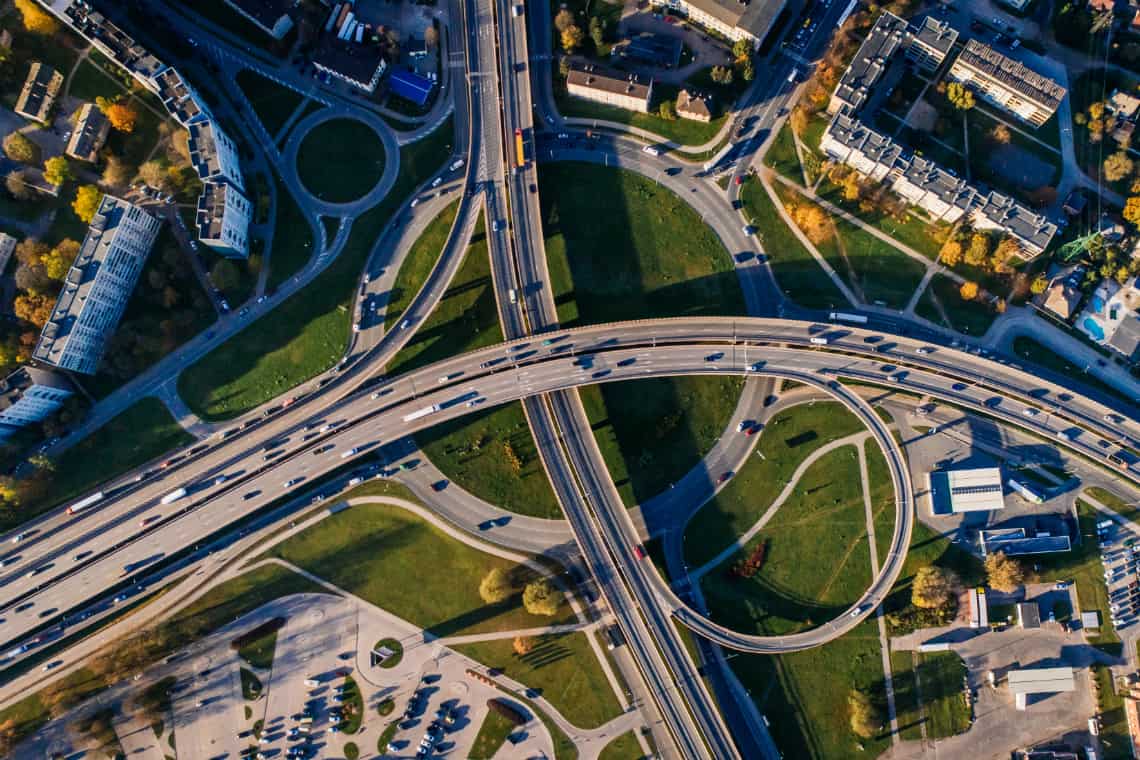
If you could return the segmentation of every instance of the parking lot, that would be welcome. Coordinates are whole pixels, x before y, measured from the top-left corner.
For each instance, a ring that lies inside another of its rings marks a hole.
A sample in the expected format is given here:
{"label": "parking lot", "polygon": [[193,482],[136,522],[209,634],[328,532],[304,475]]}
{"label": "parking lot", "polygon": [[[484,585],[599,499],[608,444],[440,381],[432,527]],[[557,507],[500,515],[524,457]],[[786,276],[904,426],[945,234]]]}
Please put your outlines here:
{"label": "parking lot", "polygon": [[1106,519],[1097,522],[1097,534],[1105,580],[1109,595],[1109,606],[1112,616],[1111,624],[1121,634],[1135,624],[1140,596],[1140,580],[1136,574],[1140,566],[1140,544],[1131,533],[1121,531],[1114,521]]}

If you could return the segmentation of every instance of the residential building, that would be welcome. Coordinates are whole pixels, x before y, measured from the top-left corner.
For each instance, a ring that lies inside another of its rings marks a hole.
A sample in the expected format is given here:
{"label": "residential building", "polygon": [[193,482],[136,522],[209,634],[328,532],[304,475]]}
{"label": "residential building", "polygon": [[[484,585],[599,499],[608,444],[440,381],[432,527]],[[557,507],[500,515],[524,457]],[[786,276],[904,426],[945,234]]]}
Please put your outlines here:
{"label": "residential building", "polygon": [[214,120],[205,104],[175,68],[171,67],[161,72],[154,80],[159,98],[171,116],[185,128],[193,124]]}
{"label": "residential building", "polygon": [[153,79],[168,66],[98,12],[90,8],[87,3],[68,0],[51,0],[48,8],[54,11],[101,52],[114,60],[150,91],[157,91]]}
{"label": "residential building", "polygon": [[44,123],[48,121],[51,108],[62,86],[64,79],[62,75],[51,67],[39,61],[32,61],[26,80],[16,101],[14,112],[33,121]]}
{"label": "residential building", "polygon": [[689,91],[688,89],[681,89],[678,94],[675,106],[677,115],[682,118],[703,122],[711,122],[714,104],[711,96]]}
{"label": "residential building", "polygon": [[638,75],[608,70],[591,64],[573,66],[567,77],[567,89],[570,95],[600,103],[639,112],[648,112],[652,97],[653,79],[646,84]]}
{"label": "residential building", "polygon": [[654,66],[665,68],[674,68],[679,62],[683,44],[679,38],[660,34],[641,34],[633,37],[624,44],[615,47],[613,54],[632,59]]}
{"label": "residential building", "polygon": [[975,203],[970,212],[970,219],[975,229],[982,231],[988,230],[1002,233],[1016,241],[1020,245],[1016,256],[1023,260],[1029,260],[1042,253],[1057,232],[1057,226],[1046,217],[1017,202],[1013,198],[991,190],[986,196],[979,192],[975,197]]}
{"label": "residential building", "polygon": [[110,122],[100,109],[91,103],[85,103],[79,110],[74,128],[66,149],[66,154],[79,160],[94,163],[98,157],[98,152],[104,144],[110,131]]}
{"label": "residential building", "polygon": [[191,161],[202,181],[228,181],[244,192],[244,185],[241,173],[239,156],[236,144],[220,127],[216,121],[210,120],[188,126],[189,138],[188,143]]}
{"label": "residential building", "polygon": [[233,258],[246,258],[249,254],[248,230],[253,218],[253,207],[249,200],[229,183],[208,181],[199,197],[196,218],[199,240],[221,255]]}
{"label": "residential building", "polygon": [[1077,320],[1075,326],[1096,343],[1107,347],[1130,359],[1136,358],[1140,345],[1140,284],[1137,277],[1132,277],[1123,285],[1112,279],[1105,279],[1097,286]]}
{"label": "residential building", "polygon": [[1069,322],[1076,313],[1083,296],[1078,283],[1074,283],[1071,276],[1067,272],[1065,275],[1054,277],[1044,292],[1037,297],[1036,302],[1041,309],[1052,314],[1063,321]]}
{"label": "residential building", "polygon": [[748,39],[757,48],[771,30],[774,23],[786,6],[786,0],[687,0],[654,0],[654,7],[671,9],[684,16],[694,23],[732,40]]}
{"label": "residential building", "polygon": [[331,34],[323,34],[312,56],[312,62],[317,69],[339,79],[370,94],[374,92],[379,81],[387,66],[379,48],[369,44],[359,44],[343,39]]}
{"label": "residential building", "polygon": [[958,514],[968,512],[996,511],[1004,508],[1003,490],[1001,470],[997,467],[955,470],[943,470],[929,472],[927,478],[934,514]]}
{"label": "residential building", "polygon": [[1048,78],[1009,58],[976,39],[971,39],[951,66],[948,76],[951,80],[971,85],[980,98],[1012,114],[1035,127],[1041,126],[1053,115],[1066,93],[1065,88]]}
{"label": "residential building", "polygon": [[939,67],[949,54],[958,38],[958,32],[946,21],[940,21],[931,16],[925,16],[920,27],[909,36],[909,44],[906,49],[907,58],[914,62],[917,67],[928,72],[933,72]]}
{"label": "residential building", "polygon": [[1140,98],[1133,94],[1114,89],[1110,95],[1106,102],[1106,110],[1119,118],[1130,120],[1134,120],[1140,108]]}
{"label": "residential building", "polygon": [[105,195],[95,213],[76,259],[66,276],[52,315],[44,327],[33,355],[35,359],[54,366],[88,375],[94,374],[125,309],[161,226],[160,220],[139,207],[113,196]]}
{"label": "residential building", "polygon": [[874,86],[885,72],[892,58],[908,41],[908,27],[904,20],[889,12],[883,12],[859,48],[832,95],[827,109],[829,114],[835,114],[845,108],[855,111],[862,107]]}
{"label": "residential building", "polygon": [[29,366],[25,366],[16,370],[0,381],[0,441],[6,440],[19,429],[43,421],[60,408],[65,400],[74,393],[73,386],[65,377],[47,370]]}
{"label": "residential building", "polygon": [[17,243],[16,238],[6,233],[0,233],[0,276],[2,276],[11,258]]}
{"label": "residential building", "polygon": [[225,0],[226,4],[238,13],[274,39],[281,40],[293,27],[293,22],[287,11],[290,6],[296,4],[295,0]]}

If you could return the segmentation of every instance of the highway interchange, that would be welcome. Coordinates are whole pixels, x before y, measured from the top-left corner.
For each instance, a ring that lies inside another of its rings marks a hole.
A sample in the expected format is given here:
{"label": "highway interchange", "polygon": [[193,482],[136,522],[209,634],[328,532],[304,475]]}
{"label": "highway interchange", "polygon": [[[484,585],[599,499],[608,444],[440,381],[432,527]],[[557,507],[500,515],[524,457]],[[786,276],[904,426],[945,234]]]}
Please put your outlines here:
{"label": "highway interchange", "polygon": [[[1121,447],[1137,447],[1140,431],[1132,413],[1042,379],[1035,373],[942,345],[872,329],[780,316],[814,317],[784,302],[769,268],[754,254],[763,252],[720,191],[689,164],[667,154],[651,159],[635,140],[604,134],[587,149],[584,135],[564,126],[552,105],[546,51],[527,52],[526,23],[541,45],[549,45],[548,22],[540,11],[512,19],[506,0],[464,0],[468,86],[454,88],[466,163],[463,199],[441,260],[407,312],[409,323],[377,339],[357,339],[349,353],[354,362],[339,378],[313,394],[228,437],[199,444],[136,484],[134,472],[103,488],[108,498],[96,509],[71,517],[59,510],[23,527],[0,568],[0,641],[8,649],[61,620],[76,621],[96,598],[113,594],[158,564],[335,471],[356,466],[362,478],[376,475],[380,466],[352,464],[419,430],[488,406],[522,399],[545,465],[598,588],[621,623],[680,756],[736,756],[732,737],[672,626],[673,617],[717,644],[743,651],[777,653],[821,645],[857,625],[883,599],[901,569],[913,519],[913,496],[898,446],[880,419],[840,379],[879,384],[972,409],[1020,427],[1101,464]],[[686,605],[634,551],[641,539],[614,489],[573,388],[588,384],[658,376],[717,373],[790,378],[827,389],[861,416],[887,454],[898,499],[898,517],[888,561],[865,595],[848,613],[812,631],[781,638],[746,636],[717,625]],[[533,160],[520,172],[509,171],[514,128],[527,131],[532,159],[596,161],[621,165],[653,178],[699,209],[733,256],[750,312],[760,317],[657,320],[559,330],[547,270]],[[480,208],[486,212],[496,294],[507,343],[454,358],[396,378],[382,379],[377,369],[404,344],[438,301],[459,265]],[[772,92],[758,93],[737,118],[757,116],[756,135],[774,127],[788,90],[781,75],[792,66],[778,55],[772,67]],[[534,134],[531,85],[551,131]],[[182,486],[191,492],[186,498],[161,506],[161,498]],[[440,409],[409,420],[409,414],[437,405]],[[369,281],[361,281],[362,296],[376,295]],[[1131,466],[1121,474],[1136,482],[1138,473]],[[748,161],[739,160],[730,172],[745,171]],[[826,334],[826,347],[809,343]]]}

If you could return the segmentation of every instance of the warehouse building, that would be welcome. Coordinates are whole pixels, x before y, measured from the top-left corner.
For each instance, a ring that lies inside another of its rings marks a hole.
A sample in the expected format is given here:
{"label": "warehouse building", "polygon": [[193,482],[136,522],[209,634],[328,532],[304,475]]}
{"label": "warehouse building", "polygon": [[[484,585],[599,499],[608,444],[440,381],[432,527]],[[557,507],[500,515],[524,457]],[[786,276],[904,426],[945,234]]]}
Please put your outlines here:
{"label": "warehouse building", "polygon": [[1072,667],[1059,667],[1055,668],[1044,668],[1013,670],[1008,673],[1007,680],[1010,690],[1015,695],[1016,710],[1026,710],[1029,695],[1071,692],[1076,690],[1074,673]]}
{"label": "warehouse building", "polygon": [[1000,468],[992,467],[946,471],[935,471],[928,473],[928,483],[935,514],[997,511],[1004,508],[1002,479]]}

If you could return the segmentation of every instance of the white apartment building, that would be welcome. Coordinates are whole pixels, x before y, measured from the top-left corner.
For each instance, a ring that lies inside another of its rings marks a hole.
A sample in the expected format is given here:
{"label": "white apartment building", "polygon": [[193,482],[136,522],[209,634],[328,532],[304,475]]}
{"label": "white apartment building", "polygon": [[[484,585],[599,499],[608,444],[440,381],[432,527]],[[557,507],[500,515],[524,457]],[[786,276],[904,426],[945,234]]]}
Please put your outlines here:
{"label": "white apartment building", "polygon": [[980,98],[1010,113],[1035,127],[1039,127],[1047,121],[1057,109],[1066,93],[1066,89],[1052,80],[1009,58],[977,40],[970,40],[950,68],[949,76],[951,80],[971,85]]}
{"label": "white apartment building", "polygon": [[191,161],[202,181],[228,181],[240,190],[245,190],[241,172],[239,155],[236,143],[226,134],[213,119],[189,125],[189,148]]}
{"label": "white apartment building", "polygon": [[655,7],[671,9],[685,16],[693,23],[733,40],[749,39],[757,48],[770,31],[786,4],[785,0],[653,0]]}
{"label": "white apartment building", "polygon": [[33,354],[34,358],[51,365],[88,375],[95,374],[110,338],[117,327],[161,227],[161,221],[141,208],[113,196],[105,195],[90,225],[78,255],[67,275],[52,315],[44,327]]}
{"label": "white apartment building", "polygon": [[43,421],[61,407],[64,401],[74,393],[71,383],[64,377],[49,371],[33,367],[21,367],[0,381],[0,441],[5,440],[20,428]]}
{"label": "white apartment building", "polygon": [[225,182],[206,182],[202,193],[199,197],[196,218],[199,240],[221,255],[233,258],[246,258],[249,254],[248,230],[253,218],[253,208],[251,202],[234,187]]}

